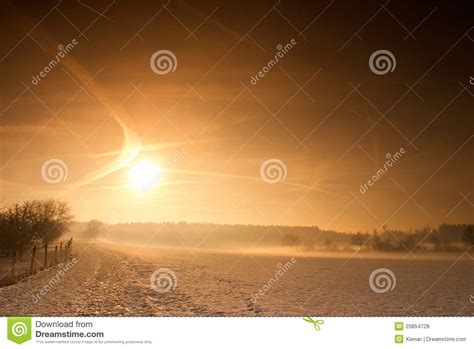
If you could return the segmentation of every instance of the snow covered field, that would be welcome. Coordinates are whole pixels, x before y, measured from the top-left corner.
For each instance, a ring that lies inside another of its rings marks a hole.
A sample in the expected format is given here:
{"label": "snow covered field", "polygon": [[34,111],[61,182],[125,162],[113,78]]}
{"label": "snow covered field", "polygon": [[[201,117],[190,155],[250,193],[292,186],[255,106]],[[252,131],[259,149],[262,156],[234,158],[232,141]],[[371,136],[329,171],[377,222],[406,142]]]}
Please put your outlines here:
{"label": "snow covered field", "polygon": [[[474,306],[470,301],[470,295],[474,293],[474,260],[467,255],[438,259],[383,259],[343,256],[338,258],[322,257],[283,256],[182,250],[103,243],[88,244],[83,242],[76,244],[73,254],[78,262],[68,268],[51,268],[11,286],[0,288],[0,315],[67,316],[251,316],[298,316],[309,315],[332,316],[394,316],[398,315],[429,316],[473,316]],[[369,275],[378,268],[386,268],[392,271],[397,280],[386,293],[375,293],[369,285]],[[150,279],[157,270],[172,273],[171,284],[151,283]]]}

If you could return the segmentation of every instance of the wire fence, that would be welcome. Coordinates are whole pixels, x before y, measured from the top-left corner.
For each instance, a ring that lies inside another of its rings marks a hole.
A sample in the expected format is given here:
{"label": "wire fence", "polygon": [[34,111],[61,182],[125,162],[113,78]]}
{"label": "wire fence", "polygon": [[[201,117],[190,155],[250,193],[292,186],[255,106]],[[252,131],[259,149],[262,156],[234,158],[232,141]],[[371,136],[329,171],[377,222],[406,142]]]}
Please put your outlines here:
{"label": "wire fence", "polygon": [[44,270],[65,262],[70,258],[72,251],[72,246],[73,240],[72,238],[64,242],[62,241],[56,244],[48,245],[35,245],[27,251],[11,250],[0,250],[0,287],[13,284],[31,275],[35,274],[39,271]]}

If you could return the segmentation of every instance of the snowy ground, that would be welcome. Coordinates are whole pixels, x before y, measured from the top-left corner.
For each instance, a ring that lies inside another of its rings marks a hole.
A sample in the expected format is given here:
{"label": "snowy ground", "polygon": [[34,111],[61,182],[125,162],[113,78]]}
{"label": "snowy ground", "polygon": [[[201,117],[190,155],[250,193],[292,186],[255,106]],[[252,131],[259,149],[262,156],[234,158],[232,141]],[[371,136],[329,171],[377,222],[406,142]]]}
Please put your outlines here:
{"label": "snowy ground", "polygon": [[[296,263],[287,268],[276,282],[271,281],[275,274],[291,257],[179,250],[100,243],[91,244],[77,243],[73,254],[79,262],[68,271],[43,295],[38,294],[57,274],[59,268],[51,268],[12,286],[0,288],[0,315],[67,316],[95,315],[99,316],[291,316],[315,315],[326,316],[394,316],[398,315],[429,316],[473,316],[474,306],[470,301],[470,295],[474,295],[474,260],[466,255],[461,258],[441,259],[381,259],[339,258],[295,257]],[[374,293],[369,286],[369,276],[376,268],[388,268],[396,275],[396,284],[394,289],[385,293]],[[151,287],[150,278],[158,268],[169,268],[176,276],[175,288],[165,293],[158,293]],[[260,290],[262,294],[256,302],[252,301]],[[39,295],[39,300],[33,301],[34,295]]]}

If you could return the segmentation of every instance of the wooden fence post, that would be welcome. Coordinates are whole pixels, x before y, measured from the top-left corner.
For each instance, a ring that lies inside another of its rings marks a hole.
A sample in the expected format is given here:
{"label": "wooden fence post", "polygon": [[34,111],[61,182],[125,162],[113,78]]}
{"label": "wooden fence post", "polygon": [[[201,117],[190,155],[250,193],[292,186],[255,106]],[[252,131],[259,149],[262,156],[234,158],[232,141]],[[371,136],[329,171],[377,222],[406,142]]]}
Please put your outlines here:
{"label": "wooden fence post", "polygon": [[58,247],[56,244],[55,249],[55,251],[54,262],[56,266],[58,263]]}
{"label": "wooden fence post", "polygon": [[44,249],[45,250],[44,263],[43,269],[46,269],[47,268],[48,256],[48,244],[45,244]]}
{"label": "wooden fence post", "polygon": [[36,250],[36,246],[34,246],[32,252],[32,256],[30,264],[30,270],[29,272],[31,276],[33,273],[33,269],[35,260]]}
{"label": "wooden fence post", "polygon": [[11,272],[11,276],[13,280],[15,277],[15,268],[19,253],[18,249],[17,251],[16,249],[14,252],[13,258],[13,262]]}
{"label": "wooden fence post", "polygon": [[61,240],[60,247],[60,262],[63,262],[63,254],[62,247],[63,243]]}

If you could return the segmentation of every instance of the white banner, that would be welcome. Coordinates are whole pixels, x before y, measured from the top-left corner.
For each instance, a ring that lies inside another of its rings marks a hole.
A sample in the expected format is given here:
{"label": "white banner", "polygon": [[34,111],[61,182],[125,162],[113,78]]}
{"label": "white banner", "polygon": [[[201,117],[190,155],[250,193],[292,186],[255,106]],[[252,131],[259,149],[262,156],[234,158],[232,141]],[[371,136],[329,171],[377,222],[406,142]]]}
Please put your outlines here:
{"label": "white banner", "polygon": [[145,318],[106,318],[72,317],[68,318],[22,317],[11,318],[1,318],[1,325],[4,329],[0,344],[4,348],[17,348],[19,343],[24,347],[35,347],[62,348],[69,346],[96,348],[107,346],[113,347],[128,345],[139,348],[190,348],[194,347],[219,348],[290,348],[302,345],[313,348],[403,348],[407,347],[426,348],[473,348],[473,329],[474,322],[472,317],[410,317],[406,318],[384,317],[331,317],[321,318],[317,317],[255,318],[190,318],[186,317],[174,318],[151,317]]}

